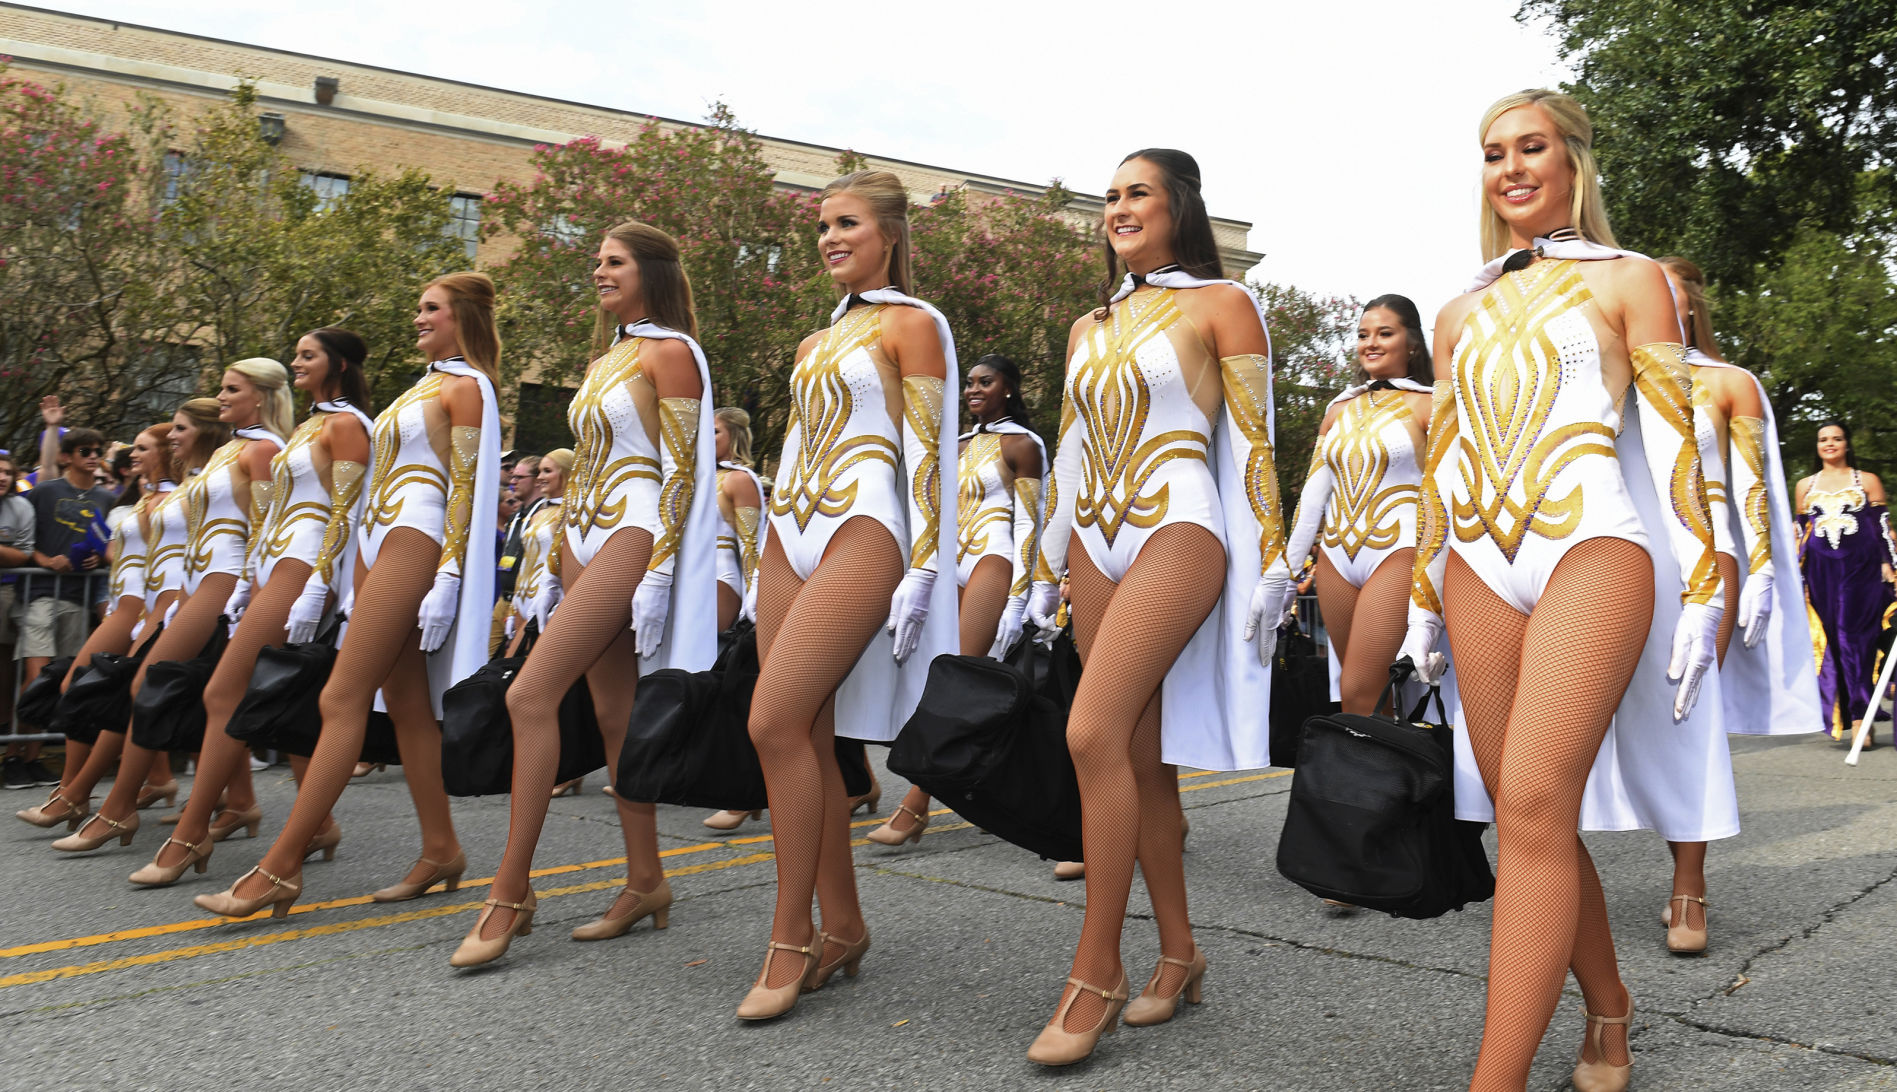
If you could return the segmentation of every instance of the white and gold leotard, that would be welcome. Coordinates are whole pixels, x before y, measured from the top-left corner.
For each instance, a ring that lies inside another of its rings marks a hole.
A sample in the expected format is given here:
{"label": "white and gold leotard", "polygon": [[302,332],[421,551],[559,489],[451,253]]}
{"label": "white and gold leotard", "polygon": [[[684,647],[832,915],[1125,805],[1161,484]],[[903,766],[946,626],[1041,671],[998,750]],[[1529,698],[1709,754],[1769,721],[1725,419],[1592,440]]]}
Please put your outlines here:
{"label": "white and gold leotard", "polygon": [[722,488],[729,475],[744,474],[749,476],[761,502],[764,495],[761,483],[749,468],[737,463],[720,463],[717,468],[718,502],[722,523],[717,540],[718,547],[717,570],[719,582],[730,589],[742,599],[753,576],[762,547],[760,518],[761,510],[755,507],[740,507],[732,503]]}
{"label": "white and gold leotard", "polygon": [[[147,610],[151,609],[164,593],[185,588],[186,556],[189,529],[184,486],[180,486],[164,494],[152,508],[147,539],[144,586]],[[186,480],[187,487],[199,472],[193,472],[194,477]]]}
{"label": "white and gold leotard", "polygon": [[205,577],[214,574],[244,574],[253,512],[247,476],[240,484],[242,454],[252,440],[239,435],[217,449],[202,472],[181,487],[189,526],[186,554],[185,589],[193,593]]}
{"label": "white and gold leotard", "polygon": [[119,523],[113,534],[113,556],[107,602],[115,606],[120,598],[129,597],[144,599],[148,550],[144,521],[149,519],[148,509],[154,508],[172,488],[172,483],[164,482],[156,490],[147,493]]}
{"label": "white and gold leotard", "polygon": [[561,498],[555,497],[532,516],[522,532],[522,556],[512,604],[513,610],[525,618],[535,618],[535,601],[550,588],[560,583],[560,556],[555,536],[561,527],[564,514],[561,509]]}
{"label": "white and gold leotard", "polygon": [[575,440],[575,462],[564,505],[566,544],[581,565],[587,565],[616,530],[643,527],[657,541],[660,537],[661,461],[660,398],[644,371],[640,355],[650,340],[632,335],[618,341],[590,367],[568,408],[568,421]]}
{"label": "white and gold leotard", "polygon": [[881,347],[881,315],[886,305],[871,303],[846,310],[791,372],[791,419],[771,499],[770,532],[779,541],[797,578],[806,580],[814,572],[832,535],[846,520],[864,515],[884,525],[901,549],[909,546],[898,468],[903,441],[891,407],[903,405],[901,393],[888,386],[900,382],[898,368]]}
{"label": "white and gold leotard", "polygon": [[450,422],[439,397],[445,374],[432,370],[377,415],[373,432],[373,478],[361,531],[360,547],[364,563],[372,566],[386,535],[398,526],[413,528],[440,542],[446,533],[449,474]]}
{"label": "white and gold leotard", "polygon": [[[958,492],[956,569],[958,586],[965,587],[981,559],[995,555],[1010,561],[1010,596],[1025,595],[1029,588],[1041,517],[1041,478],[1010,475],[1002,450],[1003,435],[1026,434],[1040,447],[1038,435],[1007,419],[985,426],[980,426],[962,436],[957,472]],[[1043,454],[1042,465],[1044,473],[1048,464]]]}
{"label": "white and gold leotard", "polygon": [[1359,589],[1389,556],[1416,544],[1424,428],[1413,412],[1405,391],[1413,386],[1419,392],[1427,389],[1405,381],[1405,387],[1371,389],[1348,399],[1328,430],[1317,443],[1286,552],[1287,561],[1306,557],[1314,540],[1337,574]]}
{"label": "white and gold leotard", "polygon": [[318,441],[328,414],[315,411],[293,431],[285,447],[272,458],[271,504],[260,534],[253,561],[257,586],[266,584],[278,561],[291,558],[316,568],[331,515],[331,493],[323,480],[331,465],[326,451]]}

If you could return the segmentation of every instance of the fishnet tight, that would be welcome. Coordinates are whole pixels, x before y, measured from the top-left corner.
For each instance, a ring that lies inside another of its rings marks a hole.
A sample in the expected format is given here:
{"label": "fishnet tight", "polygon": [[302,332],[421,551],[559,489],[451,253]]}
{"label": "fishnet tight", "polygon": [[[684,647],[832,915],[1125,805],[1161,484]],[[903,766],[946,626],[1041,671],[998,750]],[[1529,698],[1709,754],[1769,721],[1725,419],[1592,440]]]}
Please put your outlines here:
{"label": "fishnet tight", "polygon": [[[294,805],[280,835],[257,867],[285,878],[298,877],[309,842],[320,831],[352,775],[360,754],[376,689],[380,688],[394,725],[404,773],[422,831],[422,857],[443,863],[460,852],[441,778],[440,730],[433,714],[417,621],[420,602],[430,589],[439,560],[440,544],[413,527],[396,527],[384,539],[373,569],[357,564],[355,606],[329,680],[319,699],[323,726]],[[255,897],[271,887],[267,878],[252,873],[232,889],[239,898]],[[433,869],[418,862],[408,875],[411,882],[427,876]]]}
{"label": "fishnet tight", "polygon": [[[959,590],[959,624],[960,654],[967,656],[985,656],[991,651],[1001,616],[1007,605],[1012,576],[1011,563],[1006,557],[992,556],[979,560],[971,573],[969,582]],[[911,786],[901,804],[915,815],[926,815],[931,803],[931,797],[921,788]],[[898,832],[912,831],[917,820],[898,810],[889,820],[889,825]]]}
{"label": "fishnet tight", "polygon": [[[1673,896],[1686,895],[1704,898],[1707,890],[1704,868],[1707,852],[1707,842],[1668,842],[1669,849],[1674,861],[1672,892]],[[1723,612],[1716,635],[1717,664],[1722,667],[1735,628],[1739,590],[1739,575],[1737,560],[1724,553],[1717,553],[1716,561],[1723,584]],[[1685,924],[1697,928],[1705,928],[1705,910],[1702,904],[1691,902],[1686,904]],[[1669,901],[1668,910],[1670,914],[1678,911],[1680,903]]]}
{"label": "fishnet tight", "polygon": [[[1443,603],[1472,749],[1496,811],[1499,847],[1484,1037],[1470,1089],[1522,1090],[1571,966],[1590,1012],[1610,1017],[1627,1013],[1629,1000],[1620,978],[1599,877],[1578,833],[1580,805],[1590,767],[1636,666],[1651,619],[1654,592],[1650,559],[1641,545],[1621,539],[1599,538],[1582,541],[1564,554],[1527,618],[1505,603],[1453,552],[1450,557]],[[1625,1027],[1607,1026],[1603,1040],[1610,1064],[1627,1064]]]}
{"label": "fishnet tight", "polygon": [[1389,681],[1389,669],[1405,637],[1414,549],[1405,548],[1394,551],[1379,564],[1361,588],[1352,586],[1331,563],[1325,551],[1318,551],[1316,587],[1321,614],[1340,666],[1340,696],[1343,713],[1372,714],[1384,703]]}
{"label": "fishnet tight", "polygon": [[[241,811],[257,804],[247,777],[239,782],[236,771],[249,772],[249,746],[229,736],[224,729],[246,693],[261,648],[286,642],[288,614],[312,570],[305,562],[284,559],[272,568],[269,581],[255,592],[205,689],[206,728],[191,792],[172,837],[179,842],[196,844],[208,835],[210,823],[222,796],[225,808]],[[169,842],[162,846],[153,862],[162,865],[176,864],[188,851]]]}
{"label": "fishnet tight", "polygon": [[[560,755],[558,708],[566,693],[583,674],[588,682],[610,770],[616,770],[633,702],[639,667],[630,622],[630,603],[650,561],[654,538],[645,528],[629,527],[613,532],[584,569],[562,543],[562,571],[568,591],[507,692],[507,706],[513,724],[514,760],[507,845],[493,884],[493,897],[504,902],[524,902],[529,888],[532,860],[549,806]],[[652,892],[664,877],[659,857],[655,804],[629,802],[615,795],[628,863],[627,887],[638,892]],[[496,907],[484,920],[480,936],[493,940],[511,928],[515,911]]]}
{"label": "fishnet tight", "polygon": [[[816,895],[825,932],[846,941],[860,940],[866,932],[854,876],[848,814],[851,805],[834,754],[834,692],[888,616],[891,598],[903,572],[903,554],[882,523],[863,516],[848,518],[834,534],[810,579],[799,582],[775,535],[768,540],[758,571],[758,648],[761,665],[750,712],[749,731],[765,775],[778,882],[771,939],[804,947],[814,938],[810,900]],[[804,957],[772,948],[767,957],[765,985],[776,989],[788,984],[804,970]]]}
{"label": "fishnet tight", "polygon": [[[1113,990],[1122,974],[1120,943],[1136,860],[1147,885],[1164,955],[1187,962],[1193,953],[1182,856],[1182,821],[1176,767],[1161,760],[1160,685],[1181,651],[1220,598],[1225,562],[1223,547],[1209,531],[1191,524],[1170,524],[1152,533],[1117,586],[1098,569],[1077,537],[1070,553],[1070,593],[1075,641],[1085,668],[1068,719],[1067,735],[1081,791],[1087,905],[1071,976],[1101,989]],[[1083,991],[1068,1012],[1064,1030],[1077,1033],[1097,1026],[1106,1009],[1101,996]],[[1163,964],[1160,993],[1178,992],[1184,970]]]}
{"label": "fishnet tight", "polygon": [[[149,667],[158,662],[190,660],[200,653],[221,621],[221,612],[235,586],[236,577],[230,574],[210,574],[203,578],[197,591],[184,600],[171,624],[158,635],[131,682],[131,694],[137,695]],[[152,767],[155,753],[140,746],[121,734],[122,750],[112,789],[96,814],[123,822],[135,812],[137,793]],[[104,744],[105,732],[72,785],[74,798],[86,798],[109,768],[112,746]]]}
{"label": "fishnet tight", "polygon": [[[131,634],[144,610],[143,597],[129,596],[120,599],[114,609],[88,637],[81,649],[74,657],[72,666],[61,681],[60,692],[64,694],[72,683],[75,672],[82,666],[89,664],[92,656],[98,653],[125,654],[132,645]],[[93,745],[68,739],[65,744],[65,754],[59,793],[66,795],[87,763]],[[113,759],[117,756],[122,737],[113,743]]]}

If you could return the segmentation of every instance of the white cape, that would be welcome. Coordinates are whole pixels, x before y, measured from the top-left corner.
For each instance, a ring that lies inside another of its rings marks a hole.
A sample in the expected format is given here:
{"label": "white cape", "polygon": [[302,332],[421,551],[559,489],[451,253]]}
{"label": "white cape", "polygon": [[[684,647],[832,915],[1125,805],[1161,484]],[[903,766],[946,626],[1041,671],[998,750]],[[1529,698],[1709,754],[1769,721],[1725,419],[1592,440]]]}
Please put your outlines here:
{"label": "white cape", "polygon": [[[906,662],[898,666],[893,656],[893,637],[880,625],[848,675],[840,682],[835,695],[836,735],[884,744],[893,741],[918,705],[931,663],[938,655],[959,653],[959,597],[953,570],[958,538],[956,494],[953,484],[957,457],[959,370],[953,338],[944,316],[933,306],[888,287],[858,294],[866,302],[916,307],[933,319],[946,365],[942,418],[938,425],[938,513],[937,573],[931,589],[929,611],[916,647]],[[840,320],[850,304],[848,297],[839,302],[831,317],[832,324]],[[906,560],[910,550],[906,532],[897,545]],[[904,466],[898,487],[906,489],[908,467]],[[907,504],[897,507],[906,525]]]}
{"label": "white cape", "polygon": [[[459,358],[431,363],[431,370],[476,380],[482,399],[482,418],[468,536],[462,563],[456,621],[442,647],[426,657],[431,700],[437,720],[442,716],[441,696],[453,685],[471,675],[488,661],[495,590],[494,536],[491,523],[498,501],[501,427],[496,392],[488,377]],[[379,691],[375,708],[385,709]]]}

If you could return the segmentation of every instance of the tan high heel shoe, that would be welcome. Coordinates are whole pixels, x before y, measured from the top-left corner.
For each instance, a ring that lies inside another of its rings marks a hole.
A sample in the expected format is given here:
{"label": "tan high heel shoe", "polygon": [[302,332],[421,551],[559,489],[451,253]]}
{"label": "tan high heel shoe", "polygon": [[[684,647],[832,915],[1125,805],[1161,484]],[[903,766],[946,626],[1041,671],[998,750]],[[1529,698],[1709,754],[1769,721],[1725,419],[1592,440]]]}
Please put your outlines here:
{"label": "tan high heel shoe", "polygon": [[[767,957],[756,981],[735,1012],[738,1019],[750,1021],[772,1020],[789,1012],[794,1006],[805,982],[814,971],[819,955],[812,946],[795,946],[772,940],[767,949]],[[771,951],[780,950],[801,954],[805,962],[804,970],[782,987],[771,988],[765,985],[771,961]]]}
{"label": "tan high heel shoe", "polygon": [[[277,876],[255,866],[227,890],[216,894],[194,896],[194,904],[207,911],[231,918],[247,918],[269,906],[273,919],[285,918],[302,891],[300,883]],[[235,895],[236,890],[253,872],[271,881],[271,887],[262,894],[253,898],[241,898]]]}
{"label": "tan high heel shoe", "polygon": [[566,796],[578,795],[581,791],[584,777],[580,777],[554,786],[550,793],[550,799],[555,799]]}
{"label": "tan high heel shoe", "polygon": [[136,802],[136,808],[141,811],[154,806],[162,800],[168,808],[174,806],[179,787],[176,779],[162,786],[146,786],[140,789]]}
{"label": "tan high heel shoe", "polygon": [[[200,874],[205,873],[214,845],[208,838],[198,843],[187,843],[174,838],[167,838],[152,861],[129,876],[129,883],[145,887],[163,887],[175,884],[189,868]],[[163,866],[158,863],[158,857],[163,855],[165,846],[175,844],[185,850],[185,856],[173,866]]]}
{"label": "tan high heel shoe", "polygon": [[713,830],[726,832],[738,829],[747,820],[757,820],[762,818],[764,810],[758,809],[747,812],[727,810],[714,813],[702,820],[702,825]]}
{"label": "tan high heel shoe", "polygon": [[437,883],[445,883],[445,891],[450,892],[457,890],[467,865],[464,852],[458,851],[454,858],[447,862],[435,862],[422,857],[417,863],[430,866],[432,872],[421,881],[411,882],[406,879],[372,893],[372,900],[378,902],[408,901],[424,894]]}
{"label": "tan high heel shoe", "polygon": [[[41,804],[16,812],[16,817],[37,827],[50,828],[63,822],[67,824],[69,832],[75,831],[90,813],[90,799],[77,803],[63,795],[60,788],[55,787],[46,801]],[[56,804],[61,806],[57,812],[53,810]]]}
{"label": "tan high heel shoe", "polygon": [[[669,908],[674,900],[668,879],[663,878],[651,892],[639,893],[626,886],[605,914],[593,921],[575,928],[570,933],[571,939],[578,941],[592,941],[610,939],[624,935],[641,919],[650,916],[655,930],[667,929],[669,922]],[[624,914],[614,916],[612,911],[626,895],[634,898],[633,906]]]}
{"label": "tan high heel shoe", "polygon": [[[116,837],[122,846],[129,846],[140,825],[139,815],[134,811],[124,822],[114,820],[100,813],[93,814],[72,833],[52,843],[52,848],[62,852],[89,852],[99,848]],[[95,823],[101,824],[106,828],[103,834],[89,834],[85,832]]]}
{"label": "tan high heel shoe", "polygon": [[[1120,1013],[1128,998],[1128,980],[1123,972],[1117,986],[1113,991],[1102,990],[1070,976],[1066,982],[1074,988],[1068,995],[1028,1050],[1027,1059],[1045,1066],[1054,1067],[1074,1064],[1090,1056],[1100,1038],[1113,1032],[1117,1026]],[[1066,1032],[1063,1025],[1068,1012],[1083,992],[1096,994],[1106,1002],[1106,1010],[1098,1024],[1093,1028],[1080,1032]]]}
{"label": "tan high heel shoe", "polygon": [[[900,846],[911,841],[919,843],[929,822],[928,813],[918,813],[910,809],[905,805],[899,805],[897,811],[881,826],[870,832],[867,837],[870,841],[887,846]],[[894,825],[897,817],[907,814],[916,824],[908,830],[897,830]]]}
{"label": "tan high heel shoe", "polygon": [[1053,878],[1058,881],[1084,880],[1086,874],[1084,861],[1063,861],[1056,863],[1053,869]]}
{"label": "tan high heel shoe", "polygon": [[1604,1047],[1604,1028],[1609,1025],[1629,1026],[1634,1008],[1630,999],[1627,1013],[1620,1017],[1607,1017],[1585,1012],[1587,1025],[1586,1040],[1592,1043],[1597,1060],[1593,1062],[1585,1061],[1585,1045],[1570,1078],[1575,1092],[1624,1092],[1630,1081],[1631,1063],[1624,1065],[1612,1065],[1606,1062],[1606,1053]]}
{"label": "tan high heel shoe", "polygon": [[332,818],[327,826],[311,839],[304,853],[304,858],[321,851],[324,861],[332,861],[341,842],[340,825]]}
{"label": "tan high heel shoe", "polygon": [[1703,920],[1709,904],[1705,898],[1687,895],[1674,895],[1669,903],[1669,923],[1666,940],[1668,950],[1677,955],[1701,955],[1706,951],[1708,940],[1708,927],[1703,925],[1697,929],[1687,925],[1687,908],[1689,903],[1700,904]]}
{"label": "tan high heel shoe", "polygon": [[[1151,1026],[1169,1021],[1176,1015],[1182,998],[1192,1004],[1202,1004],[1203,980],[1207,967],[1205,956],[1195,945],[1191,960],[1180,960],[1162,955],[1151,977],[1142,992],[1128,1004],[1123,1013],[1123,1022],[1130,1026]],[[1168,997],[1158,993],[1164,967],[1168,964],[1184,968],[1187,974],[1178,992]]]}
{"label": "tan high heel shoe", "polygon": [[254,806],[245,809],[221,811],[214,816],[209,825],[209,836],[213,842],[220,842],[230,837],[240,828],[247,828],[247,837],[255,839],[261,824],[262,816],[261,807]]}
{"label": "tan high heel shoe", "polygon": [[[461,968],[479,966],[493,961],[505,954],[514,938],[528,936],[531,932],[532,919],[537,908],[537,898],[531,887],[524,902],[512,903],[492,898],[485,900],[484,907],[474,926],[451,957],[450,966]],[[516,915],[510,927],[501,935],[491,940],[483,940],[480,936],[482,926],[495,911],[502,908],[515,910]]]}
{"label": "tan high heel shoe", "polygon": [[352,778],[359,778],[374,772],[386,770],[386,763],[380,763],[358,762],[353,769]]}
{"label": "tan high heel shoe", "polygon": [[[819,931],[818,938],[818,958],[804,978],[802,988],[805,993],[822,988],[838,969],[842,969],[848,978],[857,977],[863,955],[870,949],[870,938],[866,929],[863,937],[857,941],[850,941]],[[836,943],[843,951],[829,963],[822,962],[822,953],[827,943]]]}

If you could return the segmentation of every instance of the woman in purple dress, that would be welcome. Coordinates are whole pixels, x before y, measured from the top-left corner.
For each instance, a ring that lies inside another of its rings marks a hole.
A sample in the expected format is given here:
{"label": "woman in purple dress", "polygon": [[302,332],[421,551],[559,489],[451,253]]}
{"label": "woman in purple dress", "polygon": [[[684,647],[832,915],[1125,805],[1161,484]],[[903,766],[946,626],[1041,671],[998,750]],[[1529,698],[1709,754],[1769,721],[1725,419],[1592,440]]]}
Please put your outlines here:
{"label": "woman in purple dress", "polygon": [[1796,489],[1801,559],[1810,603],[1824,630],[1824,649],[1818,666],[1820,699],[1833,738],[1846,739],[1869,704],[1875,680],[1876,647],[1885,612],[1892,602],[1892,583],[1897,581],[1897,546],[1893,546],[1884,488],[1876,475],[1858,471],[1851,453],[1848,427],[1834,420],[1819,427],[1816,449],[1823,465],[1818,472],[1801,480]]}

